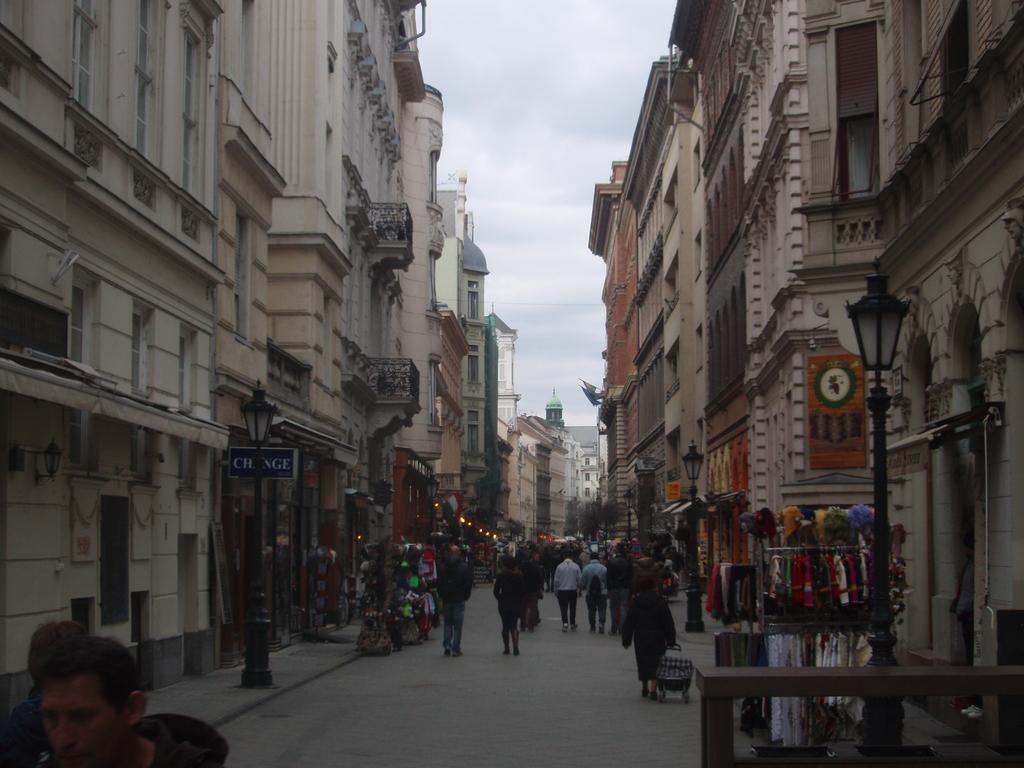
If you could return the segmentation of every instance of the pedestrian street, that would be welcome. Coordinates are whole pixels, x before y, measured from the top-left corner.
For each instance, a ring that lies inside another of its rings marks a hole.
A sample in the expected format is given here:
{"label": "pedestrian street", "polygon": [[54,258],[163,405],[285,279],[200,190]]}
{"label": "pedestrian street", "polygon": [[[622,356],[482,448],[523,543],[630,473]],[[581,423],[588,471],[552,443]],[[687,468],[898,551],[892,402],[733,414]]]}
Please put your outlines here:
{"label": "pedestrian street", "polygon": [[[595,765],[696,766],[699,761],[700,703],[694,686],[690,703],[684,705],[679,694],[669,694],[665,704],[640,697],[633,652],[622,648],[620,637],[589,633],[583,599],[579,600],[579,632],[562,634],[555,597],[549,592],[541,603],[542,622],[535,633],[521,633],[521,657],[501,655],[500,620],[488,585],[480,585],[467,605],[461,658],[444,658],[439,626],[427,642],[385,657],[365,657],[274,699],[219,727],[231,745],[230,764],[249,768],[300,765],[374,766],[415,765],[419,768],[462,765],[511,766]],[[683,632],[685,600],[670,603],[683,647],[698,667],[712,662],[712,633],[689,638]]]}

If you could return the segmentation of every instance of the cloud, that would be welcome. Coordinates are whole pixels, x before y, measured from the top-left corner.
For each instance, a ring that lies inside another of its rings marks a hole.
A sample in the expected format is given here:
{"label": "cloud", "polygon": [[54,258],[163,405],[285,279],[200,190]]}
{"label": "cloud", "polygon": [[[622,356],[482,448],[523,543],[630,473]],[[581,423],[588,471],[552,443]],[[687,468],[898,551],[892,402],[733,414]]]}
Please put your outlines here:
{"label": "cloud", "polygon": [[652,62],[666,54],[675,0],[523,0],[514,4],[475,0],[437,0],[429,4],[427,34],[418,42],[425,79],[443,93],[445,112],[440,178],[463,168],[468,172],[468,208],[474,214],[475,240],[487,257],[489,270],[483,303],[519,332],[516,360],[516,388],[522,393],[521,410],[541,414],[554,386],[562,400],[568,424],[595,424],[596,412],[578,388],[579,377],[600,385],[604,375],[605,313],[601,300],[605,265],[587,249],[594,184],[607,181],[613,160],[626,159]]}

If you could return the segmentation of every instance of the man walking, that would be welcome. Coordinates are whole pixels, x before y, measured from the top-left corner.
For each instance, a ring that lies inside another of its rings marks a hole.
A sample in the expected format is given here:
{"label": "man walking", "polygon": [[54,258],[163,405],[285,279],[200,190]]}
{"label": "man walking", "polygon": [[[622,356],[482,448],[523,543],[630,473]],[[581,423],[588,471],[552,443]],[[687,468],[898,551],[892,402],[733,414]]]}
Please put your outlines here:
{"label": "man walking", "polygon": [[554,589],[554,573],[559,560],[549,545],[544,550],[542,558],[542,565],[544,573],[545,587],[545,591],[552,592]]}
{"label": "man walking", "polygon": [[614,556],[607,566],[607,585],[609,605],[611,616],[610,635],[617,635],[624,621],[628,604],[630,589],[632,581],[632,563],[626,555],[624,546],[620,544],[617,548]]}
{"label": "man walking", "polygon": [[438,582],[438,592],[443,604],[444,626],[444,656],[461,657],[461,638],[465,612],[465,605],[472,593],[473,585],[471,572],[468,565],[462,557],[461,549],[456,545],[452,545],[449,550],[449,556],[442,566]]}
{"label": "man walking", "polygon": [[562,631],[567,632],[571,628],[573,632],[577,630],[576,619],[577,601],[581,585],[581,571],[579,567],[572,559],[570,551],[566,551],[564,560],[556,567],[554,575],[554,587],[559,605],[562,621]]}
{"label": "man walking", "polygon": [[586,597],[586,601],[590,631],[594,633],[596,628],[595,617],[599,618],[599,634],[604,634],[605,630],[607,595],[607,567],[598,559],[594,559],[585,566],[581,575],[582,590]]}

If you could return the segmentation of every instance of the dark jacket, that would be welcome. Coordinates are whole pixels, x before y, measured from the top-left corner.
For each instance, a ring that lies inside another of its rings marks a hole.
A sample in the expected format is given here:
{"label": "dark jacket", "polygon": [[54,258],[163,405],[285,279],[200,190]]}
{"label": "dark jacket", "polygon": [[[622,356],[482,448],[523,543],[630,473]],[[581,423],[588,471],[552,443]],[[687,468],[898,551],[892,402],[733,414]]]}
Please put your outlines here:
{"label": "dark jacket", "polygon": [[36,768],[41,754],[49,752],[50,746],[43,725],[41,711],[41,695],[37,689],[32,689],[27,698],[14,707],[5,726],[0,733],[0,766],[7,768]]}
{"label": "dark jacket", "polygon": [[521,611],[526,592],[524,577],[520,571],[511,571],[501,570],[494,581],[493,593],[498,602],[499,612],[517,612]]}
{"label": "dark jacket", "polygon": [[522,571],[525,584],[526,593],[542,591],[544,586],[544,574],[540,566],[535,561],[529,561],[523,566]]}
{"label": "dark jacket", "polygon": [[648,590],[637,595],[631,604],[621,629],[622,643],[626,649],[634,642],[637,656],[661,656],[665,651],[667,646],[675,644],[676,632],[673,618],[667,601],[655,591]]}
{"label": "dark jacket", "polygon": [[464,559],[455,560],[447,559],[440,570],[438,581],[438,592],[441,599],[446,604],[466,602],[472,594],[473,586],[472,572]]}
{"label": "dark jacket", "polygon": [[631,561],[623,555],[617,555],[607,564],[607,585],[609,590],[616,589],[628,589],[631,587],[633,570]]}
{"label": "dark jacket", "polygon": [[[185,715],[169,714],[160,714],[145,717],[138,727],[138,734],[154,742],[155,752],[150,768],[216,768],[224,765],[229,749],[226,740],[211,726],[200,720]],[[40,764],[44,766],[57,766],[56,762],[51,761]]]}
{"label": "dark jacket", "polygon": [[640,585],[641,581],[648,577],[654,580],[655,584],[660,584],[663,569],[663,565],[654,561],[653,557],[647,556],[640,559],[632,566],[631,587],[631,593],[636,594],[640,593]]}

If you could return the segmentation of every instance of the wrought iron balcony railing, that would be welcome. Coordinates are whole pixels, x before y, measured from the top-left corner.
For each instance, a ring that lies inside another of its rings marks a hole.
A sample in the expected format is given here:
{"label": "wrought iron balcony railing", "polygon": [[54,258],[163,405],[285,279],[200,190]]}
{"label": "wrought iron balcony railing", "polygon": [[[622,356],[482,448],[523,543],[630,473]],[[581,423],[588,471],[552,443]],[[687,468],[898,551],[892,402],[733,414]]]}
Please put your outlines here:
{"label": "wrought iron balcony railing", "polygon": [[411,359],[401,358],[370,358],[371,365],[368,378],[368,383],[375,393],[378,401],[405,401],[418,404],[419,398],[419,370]]}
{"label": "wrought iron balcony railing", "polygon": [[377,240],[377,246],[371,250],[375,269],[406,269],[413,260],[412,242],[413,234],[413,220],[408,206],[404,203],[372,203],[368,211],[370,223]]}

